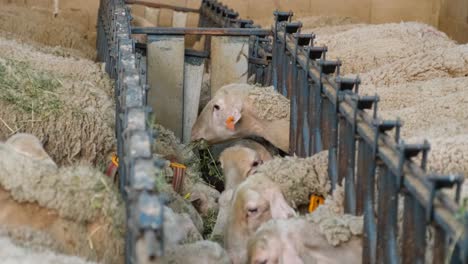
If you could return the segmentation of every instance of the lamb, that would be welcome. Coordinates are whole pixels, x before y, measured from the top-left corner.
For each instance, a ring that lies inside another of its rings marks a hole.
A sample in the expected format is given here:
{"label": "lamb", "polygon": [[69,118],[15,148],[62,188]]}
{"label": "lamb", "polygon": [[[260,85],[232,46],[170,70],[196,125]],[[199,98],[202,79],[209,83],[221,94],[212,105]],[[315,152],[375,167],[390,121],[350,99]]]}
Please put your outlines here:
{"label": "lamb", "polygon": [[225,149],[220,155],[219,159],[225,180],[225,189],[233,189],[251,174],[255,173],[256,169],[264,162],[272,159],[271,155],[264,147],[257,143],[251,143],[254,148],[241,145],[242,143]]}
{"label": "lamb", "polygon": [[235,191],[228,213],[229,216],[225,227],[224,238],[224,245],[230,256],[234,264],[244,263],[246,255],[246,241],[256,230],[263,223],[271,219],[284,219],[292,217],[297,213],[288,205],[284,198],[278,185],[273,182],[263,175],[255,174],[239,185]]}
{"label": "lamb", "polygon": [[210,144],[214,144],[238,138],[242,138],[252,136],[262,137],[278,148],[285,152],[289,152],[289,131],[290,109],[289,101],[285,97],[274,91],[273,87],[258,87],[247,84],[230,84],[219,89],[216,94],[205,107],[192,128],[191,141],[205,140]]}

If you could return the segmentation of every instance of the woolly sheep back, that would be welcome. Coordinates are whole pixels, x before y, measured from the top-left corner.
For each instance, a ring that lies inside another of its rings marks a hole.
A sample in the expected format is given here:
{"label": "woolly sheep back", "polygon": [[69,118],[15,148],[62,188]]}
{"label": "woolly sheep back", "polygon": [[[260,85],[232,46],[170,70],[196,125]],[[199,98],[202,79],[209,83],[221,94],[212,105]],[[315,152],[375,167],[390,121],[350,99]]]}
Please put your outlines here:
{"label": "woolly sheep back", "polygon": [[313,156],[306,158],[290,157],[280,158],[278,157],[263,164],[257,170],[256,174],[263,174],[279,185],[287,201],[295,207],[309,203],[309,197],[311,193],[324,196],[325,197],[331,187],[329,181],[327,169],[328,163],[328,151],[323,151]]}

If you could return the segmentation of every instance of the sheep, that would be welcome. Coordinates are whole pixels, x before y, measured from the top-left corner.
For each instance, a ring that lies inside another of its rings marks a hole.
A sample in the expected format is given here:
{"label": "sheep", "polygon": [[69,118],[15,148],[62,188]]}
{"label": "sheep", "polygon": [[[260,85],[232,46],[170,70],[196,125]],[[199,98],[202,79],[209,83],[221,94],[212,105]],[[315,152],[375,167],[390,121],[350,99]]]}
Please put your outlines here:
{"label": "sheep", "polygon": [[205,140],[210,144],[214,144],[238,138],[252,136],[256,136],[264,138],[278,148],[285,152],[289,152],[289,130],[290,108],[288,99],[274,91],[273,87],[258,87],[247,84],[232,84],[221,87],[200,114],[192,129],[191,141]]}
{"label": "sheep", "polygon": [[8,237],[4,237],[0,236],[0,258],[2,259],[2,263],[7,264],[23,264],[36,263],[40,260],[41,263],[68,264],[96,264],[96,262],[92,262],[79,258],[56,253],[46,249],[39,250],[35,250],[28,248],[18,246],[13,243]]}
{"label": "sheep", "polygon": [[343,214],[343,187],[339,187],[330,195],[326,196],[325,204],[321,205],[314,211],[310,214],[287,219],[273,219],[263,224],[248,241],[247,245],[248,259],[248,263],[295,263],[323,263],[339,263],[351,261],[356,261],[352,263],[361,263],[361,237],[363,233],[363,220],[362,216],[354,216]]}
{"label": "sheep", "polygon": [[219,209],[214,227],[210,236],[210,240],[214,241],[223,246],[224,244],[224,232],[225,226],[229,216],[229,209],[231,205],[232,198],[233,198],[234,191],[233,189],[229,189],[222,192],[220,197],[219,200]]}
{"label": "sheep", "polygon": [[95,63],[89,60],[72,57],[63,57],[56,52],[5,39],[0,37],[0,79],[4,88],[0,97],[0,114],[2,118],[0,125],[0,140],[4,140],[11,135],[17,132],[31,133],[37,136],[44,145],[46,151],[58,165],[68,165],[83,161],[95,165],[108,162],[107,156],[115,150],[114,126],[115,116],[115,108],[113,100],[113,87],[110,79],[104,71]]}
{"label": "sheep", "polygon": [[[24,154],[23,150],[17,151],[16,146],[21,145],[18,141],[10,140],[10,144],[0,143],[0,189],[6,195],[2,195],[2,214],[0,218],[0,223],[10,228],[21,228],[28,226],[50,234],[54,240],[61,241],[63,246],[62,252],[102,261],[106,263],[115,263],[123,260],[123,246],[124,208],[118,192],[113,188],[107,177],[89,166],[82,165],[58,168],[47,160],[39,160],[31,157],[37,150]],[[43,154],[43,150],[38,152]]]}
{"label": "sheep", "polygon": [[285,200],[278,185],[273,182],[266,176],[259,174],[254,174],[236,188],[228,212],[228,218],[224,230],[224,245],[234,264],[243,263],[246,256],[246,241],[262,224],[270,219],[285,219],[296,215],[295,211],[291,208]]}
{"label": "sheep", "polygon": [[416,54],[420,52],[426,52],[436,48],[450,48],[456,45],[445,33],[439,31],[433,27],[421,23],[413,22],[404,22],[400,23],[392,23],[372,25],[356,27],[336,34],[324,35],[317,34],[316,46],[326,45],[329,51],[327,54],[327,59],[341,59],[344,63],[342,69],[343,74],[359,74],[367,72],[380,66],[388,64],[396,60],[408,57]]}
{"label": "sheep", "polygon": [[307,205],[311,194],[319,195],[325,197],[331,187],[328,176],[327,167],[328,169],[328,151],[322,151],[308,158],[288,157],[281,158],[277,157],[272,160],[266,162],[258,167],[255,174],[261,174],[266,176],[279,185],[286,199],[294,208],[298,208],[303,205]]}
{"label": "sheep", "polygon": [[[386,86],[406,85],[410,82],[423,81],[427,81],[435,79],[441,79],[463,77],[468,76],[468,44],[447,47],[445,46],[435,47],[429,50],[423,50],[410,56],[399,59],[380,66],[365,73],[359,76],[362,80],[361,91],[373,92],[371,88]],[[444,87],[436,87],[442,89]]]}
{"label": "sheep", "polygon": [[[353,234],[348,223],[344,221],[341,217],[328,218],[328,222],[320,227],[317,227],[316,223],[304,218],[296,218],[284,220],[273,220],[261,226],[254,235],[248,242],[248,259],[247,263],[293,263],[297,264],[306,263],[362,263],[362,243],[360,239]],[[338,243],[330,243],[327,235],[339,237]],[[326,226],[326,232],[320,229]]]}
{"label": "sheep", "polygon": [[163,257],[152,260],[145,258],[146,254],[146,247],[143,241],[139,240],[136,245],[137,259],[137,263],[146,264],[164,264],[168,263],[177,264],[189,263],[198,264],[230,264],[231,262],[225,250],[216,243],[204,240],[202,241],[198,241],[194,243],[179,245],[166,249]]}
{"label": "sheep", "polygon": [[13,147],[17,152],[27,156],[33,159],[40,160],[44,162],[47,162],[56,167],[56,164],[43,148],[42,144],[34,135],[26,133],[18,133],[7,139],[5,143]]}
{"label": "sheep", "polygon": [[219,159],[225,180],[225,189],[230,189],[234,188],[244,180],[249,175],[253,174],[260,165],[264,162],[272,159],[271,155],[264,147],[257,143],[249,143],[252,147],[244,146],[241,143],[225,149],[220,155]]}

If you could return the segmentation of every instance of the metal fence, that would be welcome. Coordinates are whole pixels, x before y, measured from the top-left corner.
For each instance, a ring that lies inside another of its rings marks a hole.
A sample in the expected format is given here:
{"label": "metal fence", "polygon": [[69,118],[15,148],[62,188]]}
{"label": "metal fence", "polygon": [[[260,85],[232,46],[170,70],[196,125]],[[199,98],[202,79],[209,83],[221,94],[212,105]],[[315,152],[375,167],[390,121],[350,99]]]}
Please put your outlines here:
{"label": "metal fence", "polygon": [[[145,62],[135,53],[134,42],[131,37],[130,30],[130,13],[123,1],[115,0],[101,0],[98,17],[98,34],[97,45],[99,61],[105,62],[106,70],[115,82],[116,122],[116,134],[119,163],[118,169],[120,190],[126,205],[127,219],[127,228],[125,246],[126,263],[140,263],[145,259],[154,260],[163,253],[162,229],[163,223],[163,209],[161,201],[155,189],[155,176],[161,168],[161,161],[153,159],[151,149],[153,138],[152,132],[148,126],[148,115],[150,111],[146,105],[146,69]],[[144,255],[135,255],[137,241],[144,249]]]}
{"label": "metal fence", "polygon": [[[300,34],[301,22],[291,22],[292,12],[275,12],[275,20],[273,46],[273,83],[277,91],[291,99],[290,154],[306,157],[323,150],[328,150],[329,163],[328,172],[334,189],[345,178],[345,212],[364,216],[363,263],[425,263],[426,231],[431,225],[435,231],[435,241],[433,249],[433,263],[444,263],[448,259],[453,263],[468,263],[468,214],[458,215],[460,189],[463,179],[463,175],[434,175],[426,173],[427,154],[430,148],[429,143],[425,141],[421,144],[407,145],[400,137],[401,124],[399,120],[383,120],[378,117],[379,96],[362,96],[358,94],[360,79],[343,78],[340,74],[341,61],[326,60],[327,48],[314,46],[314,34]],[[398,195],[404,196],[403,230],[398,230]],[[444,188],[456,188],[456,200],[452,200],[438,190]],[[417,164],[413,159],[420,156],[421,163]],[[402,236],[402,245],[398,244],[398,234]],[[378,192],[377,198],[375,194],[376,187]]]}
{"label": "metal fence", "polygon": [[[468,263],[468,215],[459,215],[457,211],[462,176],[428,174],[425,170],[429,143],[407,145],[400,138],[401,123],[397,120],[381,120],[377,114],[379,96],[362,96],[358,94],[360,80],[340,77],[341,61],[331,61],[326,59],[327,48],[314,46],[314,34],[300,34],[301,22],[291,22],[292,12],[275,12],[275,23],[272,37],[254,25],[253,21],[240,19],[238,13],[214,0],[203,0],[200,10],[200,27],[209,28],[217,27],[217,31],[185,29],[133,29],[133,33],[146,34],[193,34],[206,35],[205,48],[209,55],[210,34],[250,34],[249,61],[248,75],[256,82],[265,85],[274,85],[277,91],[291,99],[290,153],[303,157],[310,156],[322,150],[329,150],[329,175],[334,189],[345,178],[345,212],[364,216],[363,263],[425,263],[426,231],[430,226],[435,229],[434,263],[441,263],[450,258],[450,263]],[[146,101],[146,60],[135,52],[134,43],[131,37],[130,14],[123,1],[111,0],[101,0],[98,25],[98,48],[99,60],[106,62],[106,70],[115,81],[116,109],[116,134],[118,145],[120,185],[127,206],[128,224],[126,247],[126,263],[135,263],[135,245],[137,240],[146,241],[147,255],[142,257],[153,259],[162,254],[162,206],[154,187],[154,175],[160,168],[158,162],[152,159],[150,148],[153,136],[147,125],[149,111]],[[404,196],[403,229],[398,229],[398,199]],[[457,200],[453,201],[438,191],[442,188],[457,188]],[[414,162],[415,157],[420,157],[421,165]],[[398,244],[398,236],[402,237],[402,245]],[[221,27],[230,28],[222,33]],[[380,191],[375,195],[376,188]]]}

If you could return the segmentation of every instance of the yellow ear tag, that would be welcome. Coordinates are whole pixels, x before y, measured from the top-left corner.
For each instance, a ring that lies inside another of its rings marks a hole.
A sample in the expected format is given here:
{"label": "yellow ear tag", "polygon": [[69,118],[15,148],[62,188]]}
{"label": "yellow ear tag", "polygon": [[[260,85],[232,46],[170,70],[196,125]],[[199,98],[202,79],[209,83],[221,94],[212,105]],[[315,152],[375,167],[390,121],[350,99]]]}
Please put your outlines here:
{"label": "yellow ear tag", "polygon": [[312,195],[310,199],[309,209],[308,207],[308,209],[309,213],[313,212],[319,205],[324,204],[324,198],[321,196],[316,195]]}
{"label": "yellow ear tag", "polygon": [[119,160],[116,154],[113,154],[112,158],[111,159],[112,162],[117,168],[119,164]]}
{"label": "yellow ear tag", "polygon": [[225,124],[226,122],[226,126],[229,130],[233,131],[235,130],[235,126],[234,121],[235,120],[234,116],[230,116],[226,119]]}

